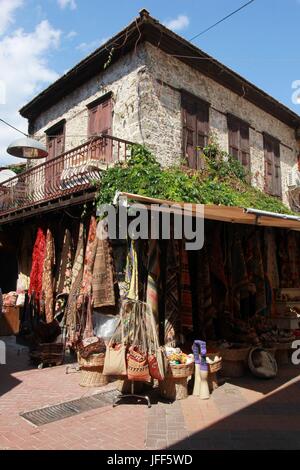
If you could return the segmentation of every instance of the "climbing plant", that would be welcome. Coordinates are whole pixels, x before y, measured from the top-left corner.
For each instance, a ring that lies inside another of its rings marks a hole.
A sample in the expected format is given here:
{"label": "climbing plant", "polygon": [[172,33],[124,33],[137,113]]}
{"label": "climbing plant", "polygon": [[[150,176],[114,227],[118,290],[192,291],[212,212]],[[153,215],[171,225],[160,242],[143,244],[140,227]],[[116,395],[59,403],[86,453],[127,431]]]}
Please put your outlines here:
{"label": "climbing plant", "polygon": [[200,170],[191,170],[183,164],[163,169],[154,156],[144,145],[133,145],[131,149],[131,155],[127,162],[118,163],[104,172],[98,185],[96,200],[97,204],[112,202],[116,191],[128,192],[156,198],[195,203],[212,204],[231,206],[248,207],[274,212],[292,214],[292,211],[277,198],[268,195],[250,185],[243,167],[237,159],[222,150],[215,138],[211,137],[208,144],[203,150],[202,158],[204,162],[204,168]]}

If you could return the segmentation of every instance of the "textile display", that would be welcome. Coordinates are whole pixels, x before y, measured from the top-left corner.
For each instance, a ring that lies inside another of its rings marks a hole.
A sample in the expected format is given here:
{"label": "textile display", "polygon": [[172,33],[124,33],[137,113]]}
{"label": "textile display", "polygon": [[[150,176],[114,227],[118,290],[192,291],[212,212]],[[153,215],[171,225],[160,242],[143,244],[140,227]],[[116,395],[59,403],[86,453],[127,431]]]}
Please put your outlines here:
{"label": "textile display", "polygon": [[178,240],[169,239],[167,250],[167,260],[166,283],[165,308],[165,345],[171,346],[175,347],[179,337],[181,329],[180,320],[180,289],[179,282],[180,270],[179,247]]}
{"label": "textile display", "polygon": [[300,264],[299,266],[300,260],[299,239],[297,233],[293,231],[289,231],[287,236],[288,238],[288,254],[289,258],[290,276],[290,281],[289,283],[291,287],[299,287],[300,271]]}
{"label": "textile display", "polygon": [[253,289],[252,293],[255,294],[255,314],[266,314],[267,304],[265,284],[265,279],[263,262],[261,249],[260,242],[260,235],[256,229],[250,236],[247,241],[246,247],[245,254],[248,276],[249,283],[252,285]]}
{"label": "textile display", "polygon": [[46,321],[47,323],[51,323],[54,318],[54,278],[53,274],[55,262],[55,252],[54,241],[52,233],[48,227],[46,237],[46,244],[44,264],[42,283],[42,296],[44,304],[44,310]]}
{"label": "textile display", "polygon": [[86,296],[91,295],[92,287],[93,271],[96,253],[97,243],[97,239],[96,234],[97,224],[96,217],[92,215],[90,222],[87,240],[87,244],[85,254],[84,263],[83,280],[82,278],[81,295]]}
{"label": "textile display", "polygon": [[157,325],[159,321],[159,303],[158,297],[159,293],[160,273],[160,252],[159,245],[157,240],[150,240],[149,244],[148,265],[147,289],[146,294],[146,302],[150,307],[152,311]]}
{"label": "textile display", "polygon": [[279,274],[278,270],[277,253],[276,239],[275,241],[274,230],[266,228],[264,232],[264,242],[265,264],[265,271],[272,288],[275,289],[279,288],[280,284]]}
{"label": "textile display", "polygon": [[180,273],[180,294],[181,316],[181,326],[187,328],[191,330],[193,329],[193,324],[192,301],[191,282],[189,266],[188,255],[187,251],[184,249],[183,244],[185,242],[181,242],[180,249],[181,270]]}
{"label": "textile display", "polygon": [[80,293],[82,278],[83,274],[84,258],[85,232],[84,225],[81,221],[79,229],[79,233],[75,257],[72,272],[72,277],[70,291],[66,311],[66,322],[68,329],[70,341],[73,342],[76,340],[77,314],[77,300]]}
{"label": "textile display", "polygon": [[59,270],[58,280],[56,290],[58,294],[64,293],[69,295],[71,286],[72,278],[72,239],[70,230],[67,227],[64,234],[60,265]]}
{"label": "textile display", "polygon": [[26,230],[22,234],[21,241],[19,246],[18,255],[18,271],[17,292],[20,293],[25,291],[29,289],[30,283],[30,276],[32,261],[32,255],[33,243],[34,241],[32,237],[32,230],[30,226],[26,226]]}
{"label": "textile display", "polygon": [[38,227],[37,233],[32,255],[32,266],[30,275],[30,279],[29,294],[31,295],[34,293],[35,300],[39,303],[40,299],[41,299],[42,289],[44,262],[46,250],[46,231],[43,227]]}
{"label": "textile display", "polygon": [[[97,242],[94,266],[92,280],[92,287],[94,306],[96,308],[108,306],[115,306],[116,302],[114,266],[112,249],[111,244],[107,236],[107,220],[102,220],[98,223],[97,232]],[[103,236],[99,239],[98,234],[102,232]]]}
{"label": "textile display", "polygon": [[230,250],[231,254],[232,280],[232,306],[233,312],[235,317],[239,317],[240,313],[241,302],[244,300],[249,298],[249,283],[247,270],[242,243],[240,230],[236,227],[233,227],[233,232],[231,240],[231,246]]}
{"label": "textile display", "polygon": [[136,241],[132,240],[129,247],[126,264],[125,281],[123,292],[123,299],[138,300],[139,296],[139,292],[138,265],[138,259],[136,247]]}
{"label": "textile display", "polygon": [[197,252],[198,260],[197,285],[197,294],[198,318],[201,335],[206,338],[208,333],[212,331],[212,323],[216,313],[215,309],[212,302],[212,294],[208,252],[205,245],[201,250]]}

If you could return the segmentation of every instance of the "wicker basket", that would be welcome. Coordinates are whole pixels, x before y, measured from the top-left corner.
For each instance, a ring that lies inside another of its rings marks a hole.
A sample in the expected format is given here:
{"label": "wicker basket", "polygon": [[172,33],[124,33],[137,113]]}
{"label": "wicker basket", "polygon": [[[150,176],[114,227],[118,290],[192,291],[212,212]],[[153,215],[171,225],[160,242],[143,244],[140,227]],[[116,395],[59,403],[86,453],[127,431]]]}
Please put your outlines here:
{"label": "wicker basket", "polygon": [[222,358],[219,358],[221,359],[217,361],[212,364],[208,364],[208,370],[210,374],[215,373],[222,369]]}
{"label": "wicker basket", "polygon": [[80,374],[80,386],[85,387],[100,387],[104,386],[108,384],[108,377],[104,375],[103,374],[103,366],[100,367],[84,368],[81,369]]}
{"label": "wicker basket", "polygon": [[233,348],[226,348],[222,349],[221,354],[224,361],[245,361],[248,357],[249,352],[251,348],[249,346],[245,347]]}
{"label": "wicker basket", "polygon": [[165,380],[159,382],[159,387],[160,395],[164,398],[171,400],[177,400],[186,399],[188,396],[187,381],[187,377],[180,377],[170,378],[171,377],[163,379]]}
{"label": "wicker basket", "polygon": [[189,364],[187,364],[169,365],[166,375],[167,378],[171,379],[175,379],[186,378],[194,374],[194,362],[193,362]]}
{"label": "wicker basket", "polygon": [[81,357],[79,353],[77,353],[78,363],[80,367],[89,368],[99,367],[103,367],[104,366],[105,354],[103,353],[94,354],[90,355],[87,359]]}

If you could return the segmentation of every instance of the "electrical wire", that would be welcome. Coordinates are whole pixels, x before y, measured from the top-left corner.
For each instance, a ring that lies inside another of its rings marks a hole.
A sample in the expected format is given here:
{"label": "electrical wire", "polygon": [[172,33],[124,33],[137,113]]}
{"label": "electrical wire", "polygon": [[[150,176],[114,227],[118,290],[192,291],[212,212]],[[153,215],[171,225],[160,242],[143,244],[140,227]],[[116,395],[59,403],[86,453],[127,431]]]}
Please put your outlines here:
{"label": "electrical wire", "polygon": [[3,119],[1,117],[0,120],[2,122],[11,128],[22,134],[27,137],[28,137],[28,134],[25,133],[19,129],[12,125]]}
{"label": "electrical wire", "polygon": [[192,41],[202,35],[209,31],[232,16],[248,6],[249,5],[255,1],[256,0],[250,0],[237,9],[221,19],[209,27],[199,33],[188,40],[191,41]]}

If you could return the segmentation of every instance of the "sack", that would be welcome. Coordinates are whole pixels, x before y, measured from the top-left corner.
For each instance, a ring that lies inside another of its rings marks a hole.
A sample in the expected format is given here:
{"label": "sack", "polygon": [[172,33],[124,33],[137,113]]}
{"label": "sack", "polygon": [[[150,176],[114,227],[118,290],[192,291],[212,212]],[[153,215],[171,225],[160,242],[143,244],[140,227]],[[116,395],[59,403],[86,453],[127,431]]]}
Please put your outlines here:
{"label": "sack", "polygon": [[164,380],[167,368],[166,357],[164,352],[164,348],[159,346],[159,341],[157,331],[153,314],[151,308],[148,317],[150,319],[150,323],[148,327],[151,333],[150,338],[149,345],[150,353],[148,357],[149,371],[152,378],[160,381]]}
{"label": "sack", "polygon": [[99,338],[95,336],[91,336],[93,337],[86,338],[80,341],[77,345],[77,349],[81,357],[85,358],[85,359],[91,355],[92,354],[103,352],[103,344]]}
{"label": "sack", "polygon": [[126,346],[123,344],[114,344],[116,345],[109,344],[106,349],[105,361],[104,362],[103,375],[122,376],[127,375],[126,358]]}
{"label": "sack", "polygon": [[132,346],[129,350],[127,357],[128,364],[127,369],[128,380],[137,381],[144,381],[146,382],[150,380],[150,375],[149,370],[147,353],[141,352],[137,346]]}
{"label": "sack", "polygon": [[[103,375],[122,376],[127,375],[126,358],[126,347],[124,339],[124,329],[122,312],[120,312],[120,318],[114,333],[109,342],[106,349],[105,361],[104,362]],[[119,327],[121,330],[121,342],[117,343],[114,339],[116,337]]]}
{"label": "sack", "polygon": [[157,380],[159,381],[163,381],[165,377],[166,366],[165,361],[165,356],[162,348],[158,348],[155,353],[149,355],[148,358],[149,371],[152,378]]}
{"label": "sack", "polygon": [[116,329],[116,327],[119,321],[119,316],[106,314],[94,311],[93,314],[93,320],[94,332],[96,336],[107,339],[107,340],[111,338],[114,333]]}

